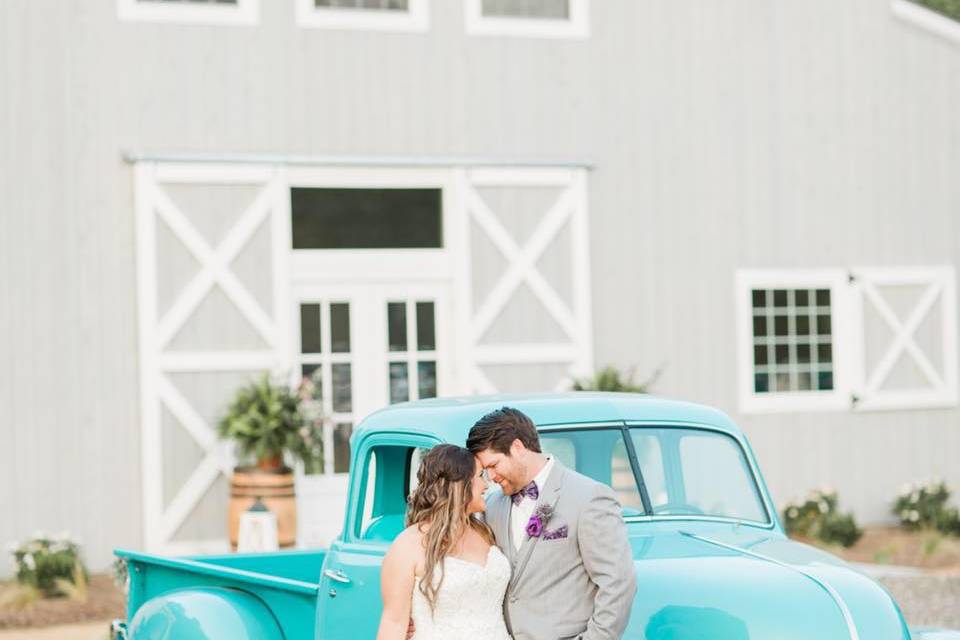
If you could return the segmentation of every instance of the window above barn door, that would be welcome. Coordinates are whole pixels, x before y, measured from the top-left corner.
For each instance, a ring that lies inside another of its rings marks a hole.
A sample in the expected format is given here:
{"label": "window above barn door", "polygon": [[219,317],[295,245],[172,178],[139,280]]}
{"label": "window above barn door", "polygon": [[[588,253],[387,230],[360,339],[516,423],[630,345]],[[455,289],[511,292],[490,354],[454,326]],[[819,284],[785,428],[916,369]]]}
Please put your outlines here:
{"label": "window above barn door", "polygon": [[589,36],[589,0],[465,0],[466,33],[473,35],[534,37],[553,38],[585,38]]}
{"label": "window above barn door", "polygon": [[953,267],[875,268],[858,267],[853,269],[801,270],[744,270],[737,272],[737,295],[740,407],[743,412],[830,410],[914,409],[957,405],[957,371],[955,291]]}
{"label": "window above barn door", "polygon": [[297,24],[302,27],[315,28],[409,32],[421,32],[429,29],[429,8],[427,0],[296,0]]}
{"label": "window above barn door", "polygon": [[256,25],[259,20],[259,0],[117,0],[118,17],[125,21],[160,22],[182,24],[213,25]]}

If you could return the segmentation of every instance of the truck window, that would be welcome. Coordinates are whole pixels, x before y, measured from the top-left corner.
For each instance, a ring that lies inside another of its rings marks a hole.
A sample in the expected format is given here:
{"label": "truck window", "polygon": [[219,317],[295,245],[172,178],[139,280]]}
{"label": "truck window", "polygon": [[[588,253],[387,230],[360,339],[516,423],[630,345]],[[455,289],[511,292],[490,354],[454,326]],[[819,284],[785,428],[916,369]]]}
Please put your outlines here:
{"label": "truck window", "polygon": [[403,530],[407,505],[407,497],[416,485],[416,473],[422,453],[425,449],[403,446],[387,445],[374,447],[369,451],[364,462],[364,472],[365,483],[361,500],[357,506],[358,512],[355,535],[361,540],[390,542]]}

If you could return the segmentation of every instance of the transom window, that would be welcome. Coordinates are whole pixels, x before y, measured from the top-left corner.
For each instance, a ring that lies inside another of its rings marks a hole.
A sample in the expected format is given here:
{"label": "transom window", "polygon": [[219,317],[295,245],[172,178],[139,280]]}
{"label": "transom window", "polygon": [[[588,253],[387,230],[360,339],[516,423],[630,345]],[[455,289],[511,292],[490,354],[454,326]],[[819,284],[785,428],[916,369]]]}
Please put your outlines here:
{"label": "transom window", "polygon": [[294,249],[393,249],[442,248],[442,191],[438,188],[304,188],[296,187],[291,189],[292,236]]}
{"label": "transom window", "polygon": [[763,393],[820,390],[833,390],[833,369],[831,305],[830,290],[825,288],[783,289],[751,288],[752,314],[754,393]]}
{"label": "transom window", "polygon": [[476,35],[492,35],[567,38],[583,38],[589,36],[589,7],[588,0],[466,0],[466,27],[468,33]]}
{"label": "transom window", "polygon": [[429,26],[428,0],[297,0],[297,21],[301,26],[318,28],[424,32]]}
{"label": "transom window", "polygon": [[239,25],[255,25],[259,18],[259,0],[117,0],[118,15],[121,20],[188,24]]}

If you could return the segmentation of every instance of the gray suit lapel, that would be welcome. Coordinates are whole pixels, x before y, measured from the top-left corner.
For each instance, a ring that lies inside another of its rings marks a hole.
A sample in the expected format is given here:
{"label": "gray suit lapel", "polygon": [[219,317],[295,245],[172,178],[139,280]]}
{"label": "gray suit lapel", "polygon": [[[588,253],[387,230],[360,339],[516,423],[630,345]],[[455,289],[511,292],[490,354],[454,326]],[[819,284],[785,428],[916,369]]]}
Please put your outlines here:
{"label": "gray suit lapel", "polygon": [[498,514],[498,521],[501,533],[502,547],[508,559],[512,564],[516,552],[514,548],[512,537],[511,523],[512,501],[510,496],[503,495],[501,499],[501,513]]}
{"label": "gray suit lapel", "polygon": [[[549,475],[541,494],[541,500],[537,503],[548,504],[553,510],[555,516],[556,505],[560,497],[565,468],[554,458],[554,466]],[[542,536],[537,537],[526,536],[517,553],[518,559],[509,587],[511,591],[515,588],[527,565],[535,547]],[[510,547],[513,550],[512,536]],[[544,528],[549,524],[545,523]]]}

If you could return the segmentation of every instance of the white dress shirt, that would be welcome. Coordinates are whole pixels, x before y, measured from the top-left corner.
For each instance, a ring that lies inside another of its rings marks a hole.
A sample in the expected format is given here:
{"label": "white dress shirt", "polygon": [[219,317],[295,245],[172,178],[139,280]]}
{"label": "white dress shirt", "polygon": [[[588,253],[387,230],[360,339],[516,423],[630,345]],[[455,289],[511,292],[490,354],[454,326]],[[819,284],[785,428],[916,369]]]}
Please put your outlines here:
{"label": "white dress shirt", "polygon": [[[525,495],[519,504],[511,504],[511,528],[512,538],[515,549],[519,549],[526,537],[526,527],[530,518],[534,514],[535,508],[539,501]],[[544,485],[553,467],[553,456],[547,456],[547,462],[534,479],[542,500]]]}

